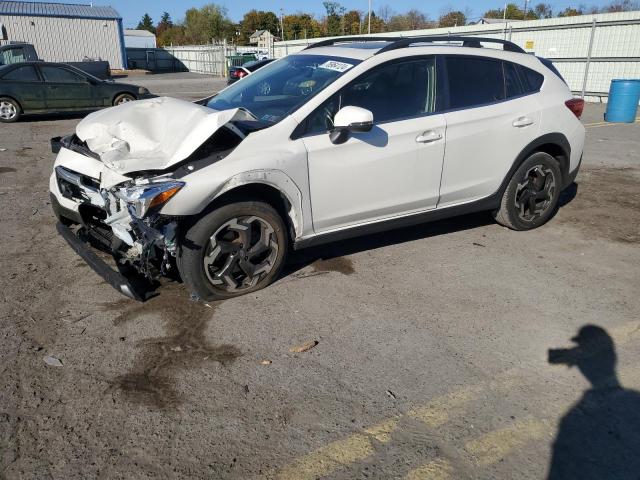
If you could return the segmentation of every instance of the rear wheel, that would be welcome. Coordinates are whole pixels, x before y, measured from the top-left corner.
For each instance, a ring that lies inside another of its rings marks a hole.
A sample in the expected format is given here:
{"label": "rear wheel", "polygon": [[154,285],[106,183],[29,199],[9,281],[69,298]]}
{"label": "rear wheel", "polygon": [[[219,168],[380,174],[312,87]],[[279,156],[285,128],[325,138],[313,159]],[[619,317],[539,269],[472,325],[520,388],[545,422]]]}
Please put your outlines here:
{"label": "rear wheel", "polygon": [[133,101],[137,99],[131,94],[124,93],[117,96],[116,96],[113,102],[113,106],[119,105]]}
{"label": "rear wheel", "polygon": [[16,121],[20,118],[21,110],[19,104],[11,98],[5,97],[0,97],[0,122],[7,123],[11,123]]}
{"label": "rear wheel", "polygon": [[275,280],[284,264],[288,247],[288,242],[285,224],[276,210],[268,204],[257,201],[244,201],[223,206],[204,216],[187,231],[178,256],[178,267],[183,280],[192,291],[204,300],[215,300],[229,298],[252,292],[264,288]]}
{"label": "rear wheel", "polygon": [[497,222],[514,230],[529,230],[543,225],[552,215],[557,205],[561,191],[562,175],[557,160],[549,154],[542,152],[537,152],[532,155],[520,166],[511,179],[503,195],[501,206],[494,216]]}

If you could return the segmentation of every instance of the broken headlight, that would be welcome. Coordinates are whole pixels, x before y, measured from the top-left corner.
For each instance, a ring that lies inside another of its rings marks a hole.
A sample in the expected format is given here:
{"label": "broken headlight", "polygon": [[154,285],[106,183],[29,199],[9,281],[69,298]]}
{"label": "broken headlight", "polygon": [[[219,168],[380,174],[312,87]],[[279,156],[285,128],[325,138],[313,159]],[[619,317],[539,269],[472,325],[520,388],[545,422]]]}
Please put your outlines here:
{"label": "broken headlight", "polygon": [[151,210],[162,206],[180,190],[186,183],[178,181],[164,181],[162,182],[151,183],[121,188],[116,192],[116,196],[127,203],[129,207],[129,212],[137,218],[142,218]]}

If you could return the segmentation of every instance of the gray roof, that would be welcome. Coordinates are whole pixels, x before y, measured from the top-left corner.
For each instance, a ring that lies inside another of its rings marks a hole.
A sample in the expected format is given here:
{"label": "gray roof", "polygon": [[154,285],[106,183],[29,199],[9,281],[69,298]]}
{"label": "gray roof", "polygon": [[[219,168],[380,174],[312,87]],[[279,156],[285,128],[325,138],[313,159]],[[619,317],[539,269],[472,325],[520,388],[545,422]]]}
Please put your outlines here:
{"label": "gray roof", "polygon": [[0,16],[5,15],[38,16],[80,18],[109,19],[122,19],[117,11],[109,6],[95,6],[83,4],[48,3],[42,2],[12,1],[0,0]]}
{"label": "gray roof", "polygon": [[268,31],[266,30],[256,30],[250,37],[250,38],[254,38],[259,37],[264,33]]}
{"label": "gray roof", "polygon": [[124,35],[128,36],[147,37],[155,37],[155,34],[152,33],[147,30],[139,29],[124,29]]}

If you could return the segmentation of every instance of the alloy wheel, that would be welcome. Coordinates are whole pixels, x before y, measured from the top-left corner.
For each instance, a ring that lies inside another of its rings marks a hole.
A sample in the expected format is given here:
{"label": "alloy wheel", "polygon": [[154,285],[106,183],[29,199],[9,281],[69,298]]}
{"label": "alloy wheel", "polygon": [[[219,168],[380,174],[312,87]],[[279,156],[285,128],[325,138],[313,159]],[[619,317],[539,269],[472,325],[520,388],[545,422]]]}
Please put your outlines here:
{"label": "alloy wheel", "polygon": [[12,120],[17,114],[17,110],[14,104],[10,102],[6,101],[0,101],[0,118],[7,120]]}
{"label": "alloy wheel", "polygon": [[518,183],[515,194],[515,205],[520,219],[524,221],[530,222],[540,217],[549,209],[552,204],[556,188],[556,180],[552,170],[544,165],[536,165],[529,169],[525,174],[522,182]]}
{"label": "alloy wheel", "polygon": [[275,265],[279,247],[274,229],[266,220],[258,216],[244,216],[234,218],[224,223],[210,238],[204,258],[204,266],[207,277],[214,287],[229,292],[235,292],[253,287],[263,278],[269,274]]}

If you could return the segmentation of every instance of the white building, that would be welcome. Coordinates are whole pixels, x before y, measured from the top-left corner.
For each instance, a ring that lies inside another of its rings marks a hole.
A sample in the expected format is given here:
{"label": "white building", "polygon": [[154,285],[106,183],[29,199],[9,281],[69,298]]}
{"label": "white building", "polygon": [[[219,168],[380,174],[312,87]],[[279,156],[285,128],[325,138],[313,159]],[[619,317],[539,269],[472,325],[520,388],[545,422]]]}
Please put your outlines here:
{"label": "white building", "polygon": [[0,45],[12,42],[26,42],[34,45],[39,57],[46,61],[82,61],[86,58],[106,60],[112,69],[123,69],[126,64],[122,19],[116,10],[107,6],[101,6],[21,1],[0,1]]}
{"label": "white building", "polygon": [[267,30],[258,30],[250,36],[249,41],[251,45],[256,45],[259,50],[263,50],[271,53],[275,39],[275,37]]}
{"label": "white building", "polygon": [[156,38],[155,34],[146,30],[130,29],[124,29],[124,40],[126,48],[156,48]]}

